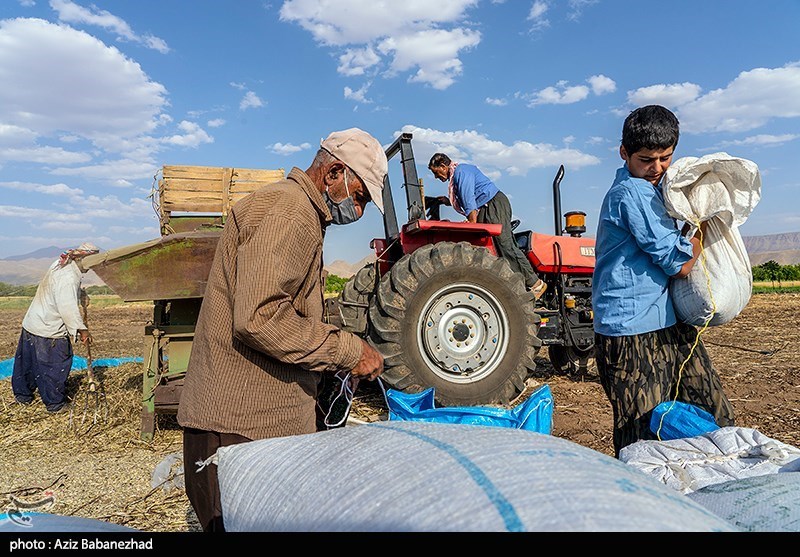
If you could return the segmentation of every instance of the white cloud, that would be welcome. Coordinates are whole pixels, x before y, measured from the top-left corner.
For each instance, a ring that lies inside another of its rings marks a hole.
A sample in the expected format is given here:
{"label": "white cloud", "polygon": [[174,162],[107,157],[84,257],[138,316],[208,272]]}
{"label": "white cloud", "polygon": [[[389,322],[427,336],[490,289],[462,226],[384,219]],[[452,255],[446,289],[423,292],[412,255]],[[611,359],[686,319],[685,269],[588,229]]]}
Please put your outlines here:
{"label": "white cloud", "polygon": [[616,90],[616,83],[612,79],[601,74],[599,75],[592,76],[587,80],[591,87],[594,94],[599,95],[615,92]]}
{"label": "white cloud", "polygon": [[0,187],[20,191],[33,192],[44,195],[77,196],[83,195],[83,190],[78,188],[72,188],[62,183],[48,185],[16,181],[10,182],[0,182]]}
{"label": "white cloud", "polygon": [[590,87],[583,85],[569,86],[567,81],[563,80],[554,85],[529,94],[518,94],[517,96],[526,99],[529,107],[545,104],[573,104],[585,100],[592,93],[599,95],[610,93],[616,91],[616,83],[610,78],[601,74],[591,76],[586,80]]}
{"label": "white cloud", "polygon": [[61,148],[45,146],[35,146],[33,147],[21,147],[5,148],[0,151],[0,161],[9,161],[26,162],[44,164],[59,164],[64,165],[82,163],[91,160],[91,155],[83,153],[67,151]]}
{"label": "white cloud", "polygon": [[696,99],[702,90],[700,86],[689,82],[677,84],[661,84],[644,87],[628,92],[627,96],[629,103],[637,107],[655,104],[659,104],[670,108],[674,108],[685,104]]}
{"label": "white cloud", "polygon": [[347,49],[339,58],[339,64],[337,71],[341,74],[347,76],[354,76],[363,75],[366,70],[378,64],[381,60],[379,55],[370,46],[359,49]]}
{"label": "white cloud", "polygon": [[731,146],[756,146],[773,147],[782,145],[786,143],[800,138],[799,134],[783,134],[779,135],[763,134],[743,138],[739,140],[724,141],[720,143],[715,147],[707,150],[716,150]]}
{"label": "white cloud", "polygon": [[214,139],[196,123],[188,121],[183,121],[179,123],[178,128],[182,133],[163,138],[162,141],[168,144],[185,147],[197,147],[202,144],[213,143]]}
{"label": "white cloud", "polygon": [[[81,233],[87,233],[93,229],[92,225],[86,221],[76,222],[71,222],[67,223],[48,220],[42,223],[41,228],[43,230],[52,230],[56,234],[60,236],[65,235]],[[77,242],[65,242],[71,245],[77,244]],[[60,238],[59,241],[63,241]]]}
{"label": "white cloud", "polygon": [[114,33],[121,39],[141,44],[162,53],[166,53],[170,50],[165,40],[151,35],[139,35],[135,33],[127,22],[105,10],[101,10],[95,6],[88,9],[78,5],[70,0],[50,0],[50,5],[58,14],[59,20],[71,24],[80,24],[95,25]]}
{"label": "white cloud", "polygon": [[246,85],[241,83],[235,82],[229,82],[230,86],[239,90],[244,90],[246,89]]}
{"label": "white cloud", "polygon": [[472,30],[457,29],[452,31],[438,30],[427,30],[383,40],[378,46],[378,50],[384,54],[393,53],[394,57],[387,75],[393,75],[418,67],[417,72],[409,78],[409,82],[417,82],[429,84],[436,89],[442,90],[448,88],[462,72],[462,63],[458,56],[459,51],[476,46],[480,41],[480,33]]}
{"label": "white cloud", "polygon": [[588,87],[582,85],[576,86],[567,86],[565,81],[562,81],[553,86],[548,87],[532,94],[529,101],[528,106],[530,107],[542,104],[572,104],[586,99],[589,95],[590,91]]}
{"label": "white cloud", "polygon": [[212,119],[207,122],[207,126],[211,128],[216,128],[224,126],[226,124],[226,120],[224,119],[219,118],[215,119]]}
{"label": "white cloud", "polygon": [[[21,126],[9,125],[0,123],[0,146],[30,144],[34,144],[37,138],[37,134],[34,131]],[[0,153],[0,157],[2,157],[2,153]]]}
{"label": "white cloud", "polygon": [[245,95],[240,102],[239,108],[243,111],[252,108],[257,108],[261,107],[265,104],[258,96],[258,95],[251,91],[248,91]]}
{"label": "white cloud", "polygon": [[127,200],[122,200],[115,196],[102,196],[92,195],[79,198],[74,205],[78,210],[79,215],[83,215],[94,218],[98,218],[115,219],[122,215],[136,216],[140,216],[148,210],[153,214],[152,205],[149,200],[134,198]]}
{"label": "white cloud", "polygon": [[506,106],[507,104],[507,100],[499,98],[495,98],[487,97],[486,96],[485,103],[492,106]]}
{"label": "white cloud", "polygon": [[[25,130],[15,145],[7,143],[8,138],[0,129],[0,141],[4,142],[3,156],[8,159],[45,162],[58,165],[85,162],[90,158],[89,154],[75,154],[44,145],[48,139],[58,140],[62,137],[82,138],[91,142],[96,148],[92,156],[102,156],[109,152],[134,154],[138,157],[150,157],[157,145],[150,136],[164,123],[162,110],[167,106],[166,91],[163,86],[150,80],[137,64],[124,56],[116,49],[81,31],[37,19],[0,20],[0,74],[13,81],[16,86],[0,88],[0,122]],[[42,155],[53,156],[51,161],[44,161]]]}
{"label": "white cloud", "polygon": [[78,215],[52,210],[47,210],[21,206],[16,206],[0,205],[0,216],[12,218],[31,219],[36,219],[41,221],[52,220],[64,221],[67,220],[77,220]]}
{"label": "white cloud", "polygon": [[372,0],[336,0],[334,10],[328,0],[286,0],[280,10],[280,21],[295,22],[311,33],[316,41],[326,45],[366,44],[381,38],[402,35],[408,30],[428,29],[461,20],[467,10],[478,5],[478,0],[438,0],[434,6],[427,0],[408,0],[392,4],[390,9],[385,3]]}
{"label": "white cloud", "polygon": [[486,135],[473,130],[442,131],[410,125],[406,125],[395,136],[402,132],[413,133],[415,157],[426,162],[436,152],[446,152],[454,160],[477,164],[485,173],[499,177],[503,174],[516,175],[525,175],[530,169],[557,166],[568,160],[574,169],[598,164],[602,161],[596,157],[573,148],[556,146],[544,143],[533,144],[527,141],[516,141],[510,145],[489,139]]}
{"label": "white cloud", "polygon": [[158,169],[158,165],[154,162],[149,160],[130,159],[103,160],[95,164],[76,167],[55,167],[49,173],[59,176],[79,176],[86,179],[107,180],[110,185],[119,185],[120,175],[130,179],[143,179],[152,178]]}
{"label": "white cloud", "polygon": [[32,7],[36,4],[35,0],[19,0],[19,4],[23,7]]}
{"label": "white cloud", "polygon": [[285,144],[279,142],[268,146],[267,147],[272,153],[284,156],[287,156],[311,148],[311,143],[302,143],[301,145]]}
{"label": "white cloud", "polygon": [[280,21],[296,23],[309,32],[320,45],[338,52],[338,71],[345,76],[363,75],[368,68],[388,66],[387,78],[402,72],[415,72],[408,81],[428,84],[437,89],[446,89],[462,72],[461,51],[476,46],[480,41],[480,33],[467,27],[465,20],[467,11],[477,6],[479,0],[439,0],[433,5],[427,0],[407,0],[393,4],[389,9],[385,3],[371,0],[337,0],[334,10],[327,0],[285,0],[280,9]]}
{"label": "white cloud", "polygon": [[366,94],[370,87],[370,83],[367,83],[357,90],[354,90],[349,87],[345,86],[344,89],[344,98],[355,101],[359,103],[366,104],[371,104],[373,101],[367,98]]}
{"label": "white cloud", "polygon": [[550,23],[545,15],[549,8],[548,2],[541,0],[535,0],[533,3],[526,19],[533,22],[531,28],[532,31],[538,31],[549,27]]}
{"label": "white cloud", "polygon": [[569,19],[574,21],[580,19],[585,8],[595,4],[600,0],[569,0],[569,6],[570,10],[567,16]]}
{"label": "white cloud", "polygon": [[724,88],[717,89],[700,96],[701,86],[691,83],[654,85],[629,92],[628,99],[633,105],[661,104],[674,109],[681,123],[682,130],[691,133],[716,132],[745,132],[762,126],[775,119],[784,118],[795,118],[800,116],[800,63],[792,63],[779,68],[758,68],[742,72]]}
{"label": "white cloud", "polygon": [[740,132],[747,131],[760,127],[772,120],[782,118],[797,118],[800,114],[800,64],[796,63],[779,68],[759,68],[742,72],[723,89],[718,89],[679,107],[678,115],[682,124],[682,128],[691,133],[715,131]]}

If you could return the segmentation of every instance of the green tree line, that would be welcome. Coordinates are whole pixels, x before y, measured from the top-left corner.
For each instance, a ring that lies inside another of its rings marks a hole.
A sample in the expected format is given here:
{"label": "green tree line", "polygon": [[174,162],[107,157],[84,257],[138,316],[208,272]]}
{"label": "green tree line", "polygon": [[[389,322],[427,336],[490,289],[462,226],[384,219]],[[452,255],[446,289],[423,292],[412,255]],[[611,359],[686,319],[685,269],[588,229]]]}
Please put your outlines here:
{"label": "green tree line", "polygon": [[[38,285],[14,285],[0,282],[0,296],[7,297],[13,296],[28,297],[34,297]],[[89,295],[113,295],[114,293],[112,289],[105,285],[86,286],[86,290]]]}
{"label": "green tree line", "polygon": [[[800,281],[800,265],[781,265],[771,260],[752,268],[753,280],[776,283],[780,285],[782,281]],[[0,296],[12,296],[33,297],[38,285],[14,285],[0,282]],[[325,293],[338,293],[342,291],[348,279],[330,273],[326,278]],[[86,288],[89,295],[114,295],[113,290],[105,285],[100,286],[90,286]]]}
{"label": "green tree line", "polygon": [[760,281],[776,283],[780,286],[782,281],[796,281],[800,280],[800,265],[781,265],[772,259],[762,264],[752,268],[753,278],[754,281]]}

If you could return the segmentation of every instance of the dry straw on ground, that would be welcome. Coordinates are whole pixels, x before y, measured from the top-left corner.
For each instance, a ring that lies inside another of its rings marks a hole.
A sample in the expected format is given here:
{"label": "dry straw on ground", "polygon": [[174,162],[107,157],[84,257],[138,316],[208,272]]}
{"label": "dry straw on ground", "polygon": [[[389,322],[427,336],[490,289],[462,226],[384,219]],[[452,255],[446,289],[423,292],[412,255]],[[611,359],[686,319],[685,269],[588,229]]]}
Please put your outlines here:
{"label": "dry straw on ground", "polygon": [[95,424],[94,399],[85,399],[86,372],[73,372],[68,383],[68,391],[74,397],[72,417],[67,410],[51,416],[38,399],[28,407],[16,403],[9,389],[0,390],[3,423],[0,450],[7,465],[0,472],[0,503],[5,509],[14,505],[10,497],[32,504],[45,499],[44,491],[53,491],[55,504],[43,512],[103,520],[146,531],[186,531],[195,528],[196,522],[183,489],[151,488],[151,476],[158,463],[168,454],[182,450],[180,429],[166,417],[159,418],[160,427],[151,443],[146,443],[139,438],[141,378],[141,365],[129,362],[106,372],[99,368],[98,378],[103,382],[108,408],[108,420],[100,415]]}
{"label": "dry straw on ground", "polygon": [[[181,431],[173,416],[159,415],[154,440],[145,443],[140,437],[142,378],[141,364],[127,363],[116,367],[96,370],[104,387],[108,406],[108,420],[93,424],[92,407],[81,425],[84,400],[81,395],[87,383],[86,372],[72,372],[67,388],[75,407],[71,423],[69,413],[48,414],[38,398],[29,407],[15,403],[8,380],[0,381],[0,511],[5,512],[17,501],[32,503],[45,499],[45,492],[52,492],[54,504],[38,511],[98,519],[149,532],[200,531],[199,526],[182,487],[169,490],[151,487],[152,472],[164,458],[181,450]],[[800,294],[755,294],[743,313],[729,324],[709,329],[703,337],[735,410],[737,425],[753,428],[784,443],[800,447],[800,329],[796,324],[800,308]],[[555,399],[552,434],[611,455],[611,412],[594,368],[584,377],[567,377],[554,374],[543,349],[538,358],[533,386],[548,383]],[[143,327],[153,314],[150,305],[123,305],[91,308],[91,319],[95,341],[92,351],[95,359],[143,355]],[[379,389],[359,387],[351,417],[364,422],[386,419],[385,406]],[[0,361],[13,356],[24,310],[0,310]]]}

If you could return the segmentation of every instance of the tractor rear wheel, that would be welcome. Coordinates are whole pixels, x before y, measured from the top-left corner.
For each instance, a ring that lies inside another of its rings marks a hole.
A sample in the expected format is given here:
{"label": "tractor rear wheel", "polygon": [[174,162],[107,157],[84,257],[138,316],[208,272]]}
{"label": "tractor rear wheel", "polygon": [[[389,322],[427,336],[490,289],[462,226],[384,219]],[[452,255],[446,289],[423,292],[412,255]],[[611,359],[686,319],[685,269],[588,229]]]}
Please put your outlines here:
{"label": "tractor rear wheel", "polygon": [[581,375],[586,373],[593,357],[593,349],[581,350],[573,346],[567,347],[560,345],[550,345],[548,348],[549,358],[556,372],[564,375],[581,374]]}
{"label": "tractor rear wheel", "polygon": [[506,260],[494,256],[486,249],[466,243],[441,242],[422,247],[400,259],[382,278],[369,311],[371,341],[385,357],[382,379],[397,390],[415,392],[433,386],[437,401],[444,406],[495,404],[509,404],[524,390],[526,377],[535,369],[535,358],[541,345],[537,335],[540,318],[534,311],[534,300],[520,275],[513,272]]}

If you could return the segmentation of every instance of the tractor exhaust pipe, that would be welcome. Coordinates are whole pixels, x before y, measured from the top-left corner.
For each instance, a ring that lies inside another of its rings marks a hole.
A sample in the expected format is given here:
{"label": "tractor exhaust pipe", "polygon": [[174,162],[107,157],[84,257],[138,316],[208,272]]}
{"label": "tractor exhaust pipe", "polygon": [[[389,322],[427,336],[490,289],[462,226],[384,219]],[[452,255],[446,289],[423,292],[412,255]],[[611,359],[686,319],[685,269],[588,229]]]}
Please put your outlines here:
{"label": "tractor exhaust pipe", "polygon": [[553,184],[554,207],[555,227],[555,235],[562,236],[563,232],[561,216],[561,207],[560,184],[564,176],[565,170],[563,165],[560,165],[559,169],[554,179]]}

